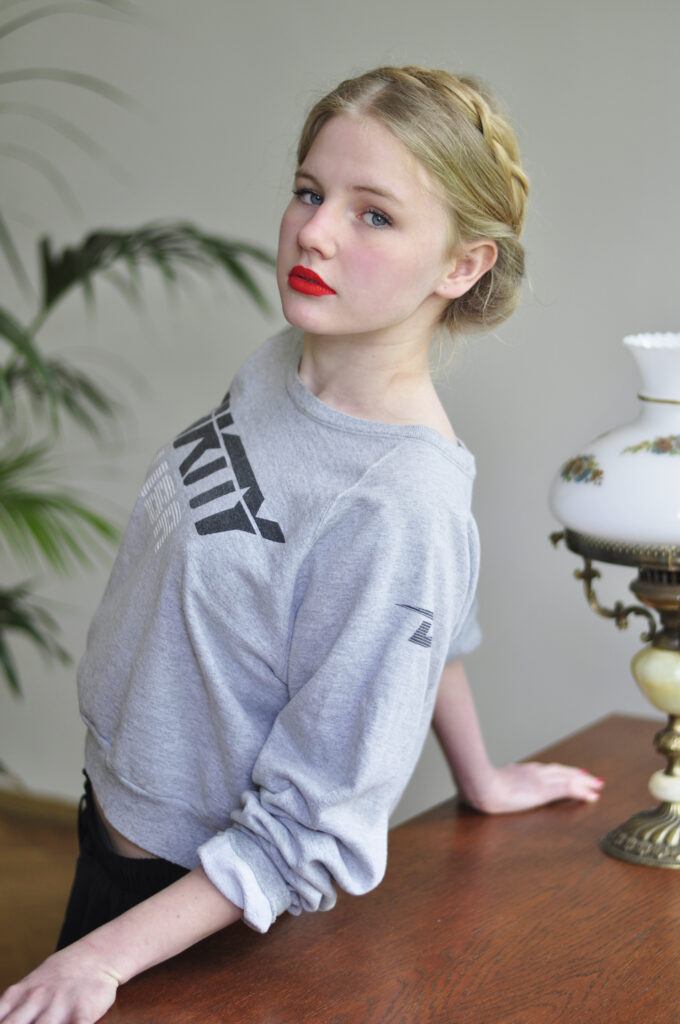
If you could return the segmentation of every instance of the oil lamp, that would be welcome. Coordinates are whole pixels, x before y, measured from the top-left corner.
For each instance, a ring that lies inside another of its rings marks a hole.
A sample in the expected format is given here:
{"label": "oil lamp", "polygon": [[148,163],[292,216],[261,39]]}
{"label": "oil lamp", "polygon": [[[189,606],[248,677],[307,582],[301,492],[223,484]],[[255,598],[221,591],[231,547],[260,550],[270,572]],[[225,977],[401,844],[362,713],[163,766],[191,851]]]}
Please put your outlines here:
{"label": "oil lamp", "polygon": [[[637,864],[680,869],[680,333],[630,335],[622,340],[636,361],[642,380],[639,414],[632,422],[601,435],[563,463],[552,484],[550,494],[552,512],[565,529],[550,536],[554,544],[563,539],[569,549],[583,558],[583,567],[573,574],[583,582],[586,596],[593,610],[625,629],[631,616],[643,616],[648,624],[642,638],[645,645],[632,659],[632,675],[649,701],[668,715],[668,724],[655,737],[656,750],[668,761],[665,768],[654,772],[648,786],[659,806],[638,812],[605,836],[601,845],[611,855]],[[611,609],[600,605],[592,584],[601,575],[593,561],[633,566],[638,572],[630,587],[640,604],[616,603]]]}

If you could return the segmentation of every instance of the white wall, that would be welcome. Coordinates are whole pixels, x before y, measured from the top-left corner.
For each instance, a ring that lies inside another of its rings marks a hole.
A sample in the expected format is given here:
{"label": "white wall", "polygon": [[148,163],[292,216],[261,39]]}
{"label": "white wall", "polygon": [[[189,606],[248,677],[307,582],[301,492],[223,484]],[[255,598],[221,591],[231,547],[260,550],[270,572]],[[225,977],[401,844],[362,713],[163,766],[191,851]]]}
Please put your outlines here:
{"label": "white wall", "polygon": [[[94,73],[134,96],[140,111],[132,114],[65,84],[2,85],[2,97],[40,102],[83,126],[124,167],[130,181],[122,182],[45,126],[5,114],[0,121],[4,139],[49,153],[77,194],[84,215],[76,221],[36,171],[0,154],[1,205],[32,269],[36,235],[47,231],[58,245],[76,241],[94,226],[126,227],[161,217],[185,217],[221,233],[275,247],[278,220],[289,186],[294,141],[306,106],[342,77],[381,63],[419,63],[482,75],[496,87],[514,115],[534,190],[526,237],[531,279],[523,307],[497,337],[476,340],[460,352],[443,392],[455,428],[477,455],[479,472],[475,506],[484,545],[480,600],[486,640],[468,665],[490,751],[498,761],[525,755],[614,710],[651,714],[629,675],[628,662],[638,643],[637,623],[624,635],[589,611],[573,574],[576,556],[550,548],[547,535],[556,527],[545,502],[550,479],[562,461],[595,435],[635,415],[636,374],[619,338],[635,330],[679,330],[677,264],[679,136],[677,126],[679,8],[675,0],[572,0],[570,4],[530,0],[420,0],[345,0],[343,4],[305,0],[147,0],[137,23],[61,13],[0,41],[2,70],[43,64]],[[85,354],[128,402],[128,416],[98,453],[79,434],[65,438],[66,474],[99,491],[124,522],[152,450],[222,395],[237,364],[282,321],[278,313],[267,322],[231,288],[197,282],[170,305],[153,273],[147,274],[147,311],[137,316],[106,284],[98,287],[98,313],[91,321],[74,295],[44,328],[44,339],[52,352]],[[25,696],[17,702],[0,685],[0,757],[35,789],[74,797],[79,792],[83,732],[77,716],[73,670],[46,669],[32,651],[21,649]],[[90,615],[106,580],[108,565],[68,581],[49,579],[44,589],[59,606],[67,644],[79,655]],[[441,757],[430,745],[399,810],[401,818],[446,797],[452,790]],[[605,567],[604,598],[625,598],[630,572]],[[30,310],[2,265],[2,304],[25,316]],[[4,19],[39,5],[35,2],[5,13]],[[127,379],[134,369],[145,385]]]}

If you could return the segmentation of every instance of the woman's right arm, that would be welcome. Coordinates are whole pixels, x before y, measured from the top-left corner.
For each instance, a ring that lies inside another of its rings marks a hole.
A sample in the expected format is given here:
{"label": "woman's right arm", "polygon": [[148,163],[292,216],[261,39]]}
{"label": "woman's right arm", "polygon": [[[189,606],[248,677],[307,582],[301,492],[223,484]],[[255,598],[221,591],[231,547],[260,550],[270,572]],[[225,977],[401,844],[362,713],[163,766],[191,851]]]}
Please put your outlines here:
{"label": "woman's right arm", "polygon": [[10,1024],[93,1024],[103,1016],[115,1000],[118,986],[145,970],[179,953],[200,940],[241,918],[241,909],[226,899],[209,880],[201,868],[197,868],[170,886],[69,946],[52,955],[20,982],[6,990],[0,999],[0,1023]]}

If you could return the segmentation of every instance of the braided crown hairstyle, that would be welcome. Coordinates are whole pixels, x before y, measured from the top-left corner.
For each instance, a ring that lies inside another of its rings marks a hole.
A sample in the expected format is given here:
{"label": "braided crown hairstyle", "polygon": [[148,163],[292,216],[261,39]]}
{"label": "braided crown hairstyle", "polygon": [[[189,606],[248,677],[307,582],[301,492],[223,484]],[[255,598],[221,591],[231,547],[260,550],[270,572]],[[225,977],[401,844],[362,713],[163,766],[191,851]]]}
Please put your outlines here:
{"label": "braided crown hairstyle", "polygon": [[298,148],[298,166],[303,163],[316,136],[327,121],[336,115],[370,116],[386,126],[430,172],[450,210],[455,241],[464,243],[484,239],[494,240],[499,252],[495,263],[466,294],[449,302],[441,321],[451,334],[497,326],[513,312],[519,301],[524,270],[524,251],[519,239],[523,227],[529,183],[521,167],[517,141],[513,131],[486,90],[473,78],[456,76],[444,71],[411,66],[379,68],[344,82],[313,106],[303,128]]}

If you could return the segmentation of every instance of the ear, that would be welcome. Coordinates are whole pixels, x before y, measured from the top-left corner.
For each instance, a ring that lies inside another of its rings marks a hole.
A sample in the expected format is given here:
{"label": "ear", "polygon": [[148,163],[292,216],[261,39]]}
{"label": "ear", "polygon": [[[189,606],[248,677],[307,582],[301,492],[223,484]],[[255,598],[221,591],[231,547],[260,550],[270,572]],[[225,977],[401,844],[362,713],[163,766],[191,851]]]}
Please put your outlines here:
{"label": "ear", "polygon": [[464,244],[458,248],[457,252],[445,269],[445,275],[440,284],[435,290],[436,294],[449,300],[455,299],[461,296],[471,289],[476,282],[495,264],[498,253],[496,243],[490,240],[486,239]]}

